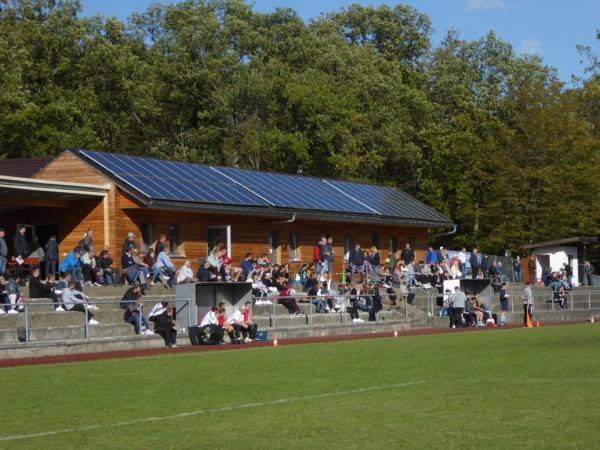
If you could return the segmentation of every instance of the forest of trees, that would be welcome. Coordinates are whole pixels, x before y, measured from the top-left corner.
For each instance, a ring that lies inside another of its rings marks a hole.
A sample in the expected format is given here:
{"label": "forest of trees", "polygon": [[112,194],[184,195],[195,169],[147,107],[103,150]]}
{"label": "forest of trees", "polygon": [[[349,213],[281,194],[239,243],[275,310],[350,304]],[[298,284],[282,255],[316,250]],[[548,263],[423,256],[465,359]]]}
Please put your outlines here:
{"label": "forest of trees", "polygon": [[464,40],[458,31],[450,31],[440,44],[433,47],[431,19],[408,5],[368,7],[355,5],[305,22],[290,8],[262,14],[241,0],[188,0],[172,5],[157,5],[129,17],[125,22],[109,17],[85,17],[77,0],[0,0],[0,158],[54,156],[66,148],[75,147],[361,181],[400,187],[449,216],[459,225],[457,234],[446,239],[449,246],[474,245],[491,252],[517,251],[526,242],[600,233],[600,61],[586,48],[579,49],[588,66],[586,78],[567,85],[538,57],[517,55],[512,46],[491,32],[475,41]]}

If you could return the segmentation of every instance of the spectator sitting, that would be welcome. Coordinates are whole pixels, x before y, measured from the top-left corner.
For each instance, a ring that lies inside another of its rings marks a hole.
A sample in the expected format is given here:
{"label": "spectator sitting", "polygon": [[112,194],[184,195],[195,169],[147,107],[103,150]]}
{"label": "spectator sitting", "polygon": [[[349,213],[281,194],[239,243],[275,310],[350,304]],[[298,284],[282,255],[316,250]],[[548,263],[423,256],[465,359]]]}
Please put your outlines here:
{"label": "spectator sitting", "polygon": [[23,310],[22,302],[23,298],[20,293],[19,282],[19,278],[12,278],[10,274],[0,273],[0,293],[1,303],[5,305],[4,308],[0,308],[0,315],[5,313],[12,314],[17,314],[19,310]]}
{"label": "spectator sitting", "polygon": [[133,247],[127,247],[126,252],[122,256],[122,266],[126,281],[130,284],[134,284],[138,280],[142,288],[142,294],[146,287],[144,273],[137,265],[133,257]]}
{"label": "spectator sitting", "polygon": [[201,258],[199,268],[197,272],[196,277],[199,282],[207,282],[216,281],[217,276],[216,276],[210,263],[207,259]]}
{"label": "spectator sitting", "polygon": [[286,281],[282,276],[278,280],[276,288],[278,292],[278,303],[281,304],[288,310],[289,314],[301,315],[303,314],[298,305],[295,298],[290,298],[293,291],[287,287]]}
{"label": "spectator sitting", "polygon": [[155,254],[154,250],[151,246],[144,256],[143,261],[147,268],[148,266],[149,273],[151,277],[151,286],[156,286],[156,281],[160,274],[160,272],[154,268],[155,262]]}
{"label": "spectator sitting", "polygon": [[257,324],[252,322],[250,317],[252,310],[252,302],[246,301],[242,310],[243,317],[243,321],[248,331],[248,335],[250,340],[258,340],[256,336],[257,334],[257,328],[258,328]]}
{"label": "spectator sitting", "polygon": [[559,304],[559,308],[562,310],[566,309],[567,301],[567,295],[565,287],[562,284],[554,294],[554,301]]}
{"label": "spectator sitting", "polygon": [[60,312],[64,312],[64,308],[59,305],[59,301],[56,293],[53,287],[49,282],[45,284],[41,282],[40,277],[40,271],[39,267],[34,267],[32,271],[31,277],[29,283],[29,298],[47,298],[52,299],[52,301],[55,305],[55,311]]}
{"label": "spectator sitting", "polygon": [[[199,325],[195,327],[190,327],[189,331],[189,335],[192,345],[198,345],[203,343],[218,344],[223,343],[223,339],[224,333],[223,329],[219,326],[217,318],[218,307],[213,306],[209,312],[203,317]],[[201,338],[206,337],[205,340]]]}
{"label": "spectator sitting", "polygon": [[[149,335],[154,333],[150,330],[148,318],[141,313],[141,309],[143,304],[143,297],[141,293],[141,286],[137,283],[128,289],[123,296],[120,305],[121,309],[125,309],[124,317],[124,321],[133,325],[136,334],[140,334],[140,332],[144,332]],[[141,330],[140,327],[140,322],[141,324]]]}
{"label": "spectator sitting", "polygon": [[164,274],[164,278],[167,282],[168,286],[171,288],[175,274],[175,267],[172,262],[168,254],[168,249],[166,248],[157,255],[156,262],[154,268],[160,272]]}
{"label": "spectator sitting", "polygon": [[45,276],[46,280],[50,280],[54,281],[56,274],[57,269],[58,253],[58,245],[54,235],[50,237],[44,248],[45,252],[44,262],[45,264]]}
{"label": "spectator sitting", "polygon": [[473,312],[475,315],[476,322],[475,326],[478,327],[482,327],[486,325],[483,322],[484,312],[484,308],[483,306],[476,295],[474,295],[471,299],[471,303]]}
{"label": "spectator sitting", "polygon": [[232,327],[234,332],[235,338],[237,343],[250,342],[251,340],[248,336],[248,326],[244,320],[244,311],[245,307],[241,307],[235,311],[231,317],[227,320],[227,324]]}
{"label": "spectator sitting", "polygon": [[241,261],[240,266],[243,271],[243,278],[246,279],[251,275],[249,274],[253,271],[253,267],[252,254],[250,253],[246,253],[244,260]]}
{"label": "spectator sitting", "polygon": [[226,312],[225,303],[221,302],[218,306],[218,310],[216,314],[216,319],[217,317],[218,324],[228,335],[231,343],[235,344],[239,342],[235,335],[234,331],[234,327],[226,321],[226,316],[225,318]]}
{"label": "spectator sitting", "polygon": [[307,294],[309,298],[309,302],[313,305],[315,305],[316,311],[318,313],[326,313],[331,311],[327,303],[327,301],[319,297],[319,293],[320,289],[318,289],[318,284],[313,284],[308,291]]}
{"label": "spectator sitting", "polygon": [[152,309],[149,314],[149,320],[154,323],[154,331],[163,337],[166,346],[173,348],[178,347],[176,340],[177,331],[176,324],[173,320],[174,309],[167,301],[157,303]]}
{"label": "spectator sitting", "polygon": [[98,309],[94,306],[88,304],[87,296],[81,292],[77,290],[75,286],[77,284],[72,280],[68,282],[67,288],[63,289],[62,296],[64,306],[67,311],[76,311],[86,313],[87,310],[88,324],[93,325],[99,324],[99,322],[94,319],[91,310]]}
{"label": "spectator sitting", "polygon": [[177,278],[177,283],[181,284],[188,283],[193,283],[194,281],[193,272],[191,268],[191,262],[190,260],[186,260],[184,264],[179,270],[179,272]]}
{"label": "spectator sitting", "polygon": [[325,298],[324,302],[326,303],[325,311],[329,313],[330,312],[337,312],[337,310],[341,308],[337,305],[333,296],[332,291],[329,290],[327,281],[323,281],[320,288],[317,292],[317,294],[321,300]]}
{"label": "spectator sitting", "polygon": [[132,257],[134,262],[137,266],[143,273],[144,274],[144,278],[150,278],[150,272],[152,268],[146,264],[140,256],[139,256],[136,248],[132,248]]}
{"label": "spectator sitting", "polygon": [[120,275],[119,270],[113,267],[113,259],[110,254],[109,250],[106,247],[101,253],[99,258],[96,259],[97,267],[100,269],[103,281],[102,280],[103,284],[108,285],[114,284],[118,283],[120,279]]}
{"label": "spectator sitting", "polygon": [[76,248],[69,253],[62,261],[59,266],[60,272],[70,272],[74,281],[82,282],[83,280],[80,257],[80,251]]}
{"label": "spectator sitting", "polygon": [[80,259],[81,263],[81,267],[83,278],[88,284],[92,284],[96,286],[101,286],[103,281],[102,272],[96,265],[96,259],[95,254],[93,250],[83,252]]}

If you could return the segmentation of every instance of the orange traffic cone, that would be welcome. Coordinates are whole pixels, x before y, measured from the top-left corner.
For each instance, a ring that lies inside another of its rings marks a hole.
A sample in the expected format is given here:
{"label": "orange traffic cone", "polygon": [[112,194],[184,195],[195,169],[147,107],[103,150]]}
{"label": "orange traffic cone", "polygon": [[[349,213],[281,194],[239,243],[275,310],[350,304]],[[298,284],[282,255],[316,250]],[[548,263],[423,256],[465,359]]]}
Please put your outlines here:
{"label": "orange traffic cone", "polygon": [[536,322],[536,326],[535,324],[536,327],[541,327],[541,325],[538,319]]}
{"label": "orange traffic cone", "polygon": [[531,317],[528,313],[527,318],[527,328],[532,328],[533,326],[531,319]]}

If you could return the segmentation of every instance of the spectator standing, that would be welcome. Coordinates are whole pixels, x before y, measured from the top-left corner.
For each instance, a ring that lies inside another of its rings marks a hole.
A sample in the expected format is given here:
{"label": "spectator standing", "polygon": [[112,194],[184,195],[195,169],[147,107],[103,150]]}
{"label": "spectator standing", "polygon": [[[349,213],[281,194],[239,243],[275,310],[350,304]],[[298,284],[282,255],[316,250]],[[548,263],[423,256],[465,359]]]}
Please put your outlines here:
{"label": "spectator standing", "polygon": [[522,274],[521,261],[520,256],[517,255],[514,261],[513,262],[513,273],[514,277],[513,279],[515,283],[520,283],[522,280]]}
{"label": "spectator standing", "polygon": [[507,292],[507,283],[505,282],[501,284],[499,291],[499,297],[501,309],[500,325],[506,325],[506,315],[509,311],[509,295]]}
{"label": "spectator standing", "polygon": [[122,248],[122,252],[123,254],[127,253],[127,249],[131,247],[131,248],[135,248],[136,247],[135,242],[135,234],[132,232],[128,232],[127,236],[123,243]]}
{"label": "spectator standing", "polygon": [[326,269],[323,269],[323,272],[333,273],[334,251],[333,240],[332,236],[327,236],[325,240],[323,252],[323,257],[327,267]]}
{"label": "spectator standing", "polygon": [[452,328],[456,328],[456,325],[462,326],[463,322],[463,314],[465,307],[466,301],[467,301],[465,293],[461,291],[459,286],[455,286],[455,291],[452,295],[450,300],[453,311],[453,323]]}
{"label": "spectator standing", "polygon": [[246,253],[244,260],[241,261],[240,266],[243,271],[243,279],[246,280],[250,275],[253,270],[253,265],[252,254],[250,253]]}
{"label": "spectator standing", "polygon": [[407,243],[402,251],[401,255],[401,259],[403,260],[405,265],[409,264],[413,261],[415,256],[413,251],[409,243]]}
{"label": "spectator standing", "polygon": [[583,270],[584,274],[584,284],[588,286],[593,286],[592,277],[594,273],[594,268],[589,260],[585,261],[585,262]]}
{"label": "spectator standing", "polygon": [[17,262],[16,271],[16,276],[20,278],[22,283],[22,273],[24,261],[30,253],[30,248],[26,236],[26,227],[21,226],[17,232],[14,237],[14,257]]}
{"label": "spectator standing", "polygon": [[323,249],[324,241],[321,237],[317,242],[313,248],[313,263],[315,267],[315,270],[318,275],[321,275],[323,270],[323,258],[322,260],[323,253]]}
{"label": "spectator standing", "polygon": [[479,271],[481,267],[481,258],[477,248],[476,247],[472,249],[471,255],[469,260],[471,268],[472,274],[471,273],[472,279],[477,279],[479,274]]}
{"label": "spectator standing", "polygon": [[360,282],[362,283],[363,281],[362,273],[364,269],[363,266],[364,259],[363,256],[363,252],[361,248],[359,243],[355,243],[355,248],[349,252],[349,261],[352,265],[352,269],[350,278],[350,282],[354,284],[354,277],[356,272],[361,273],[361,278]]}
{"label": "spectator standing", "polygon": [[159,237],[158,241],[156,242],[155,249],[155,254],[158,255],[159,253],[163,251],[167,248],[166,243],[166,236],[163,232]]}
{"label": "spectator standing", "polygon": [[3,228],[0,228],[0,273],[3,274],[5,273],[8,256],[8,250],[7,245],[5,239],[5,232]]}
{"label": "spectator standing", "polygon": [[53,234],[44,246],[45,254],[45,276],[46,280],[50,280],[49,276],[51,275],[53,281],[55,278],[58,259],[58,244],[55,236]]}
{"label": "spectator standing", "polygon": [[525,287],[522,294],[522,298],[524,307],[524,311],[523,322],[525,328],[528,328],[531,323],[531,318],[533,302],[533,294],[531,286],[531,282],[526,282]]}
{"label": "spectator standing", "polygon": [[441,264],[445,263],[449,261],[449,257],[448,252],[443,246],[440,246],[438,256],[438,263]]}
{"label": "spectator standing", "polygon": [[435,266],[438,262],[439,258],[438,257],[438,253],[434,250],[432,246],[429,246],[429,247],[425,254],[425,262],[426,264]]}
{"label": "spectator standing", "polygon": [[460,266],[461,277],[462,279],[466,278],[466,268],[467,256],[466,249],[464,246],[459,253],[458,255],[458,259]]}
{"label": "spectator standing", "polygon": [[93,238],[93,231],[92,229],[88,229],[84,234],[82,239],[80,240],[78,245],[82,253],[93,251],[94,247]]}
{"label": "spectator standing", "polygon": [[381,263],[381,259],[380,254],[376,246],[372,245],[369,257],[369,261],[371,269],[371,279],[373,283],[377,282],[377,276],[379,267]]}

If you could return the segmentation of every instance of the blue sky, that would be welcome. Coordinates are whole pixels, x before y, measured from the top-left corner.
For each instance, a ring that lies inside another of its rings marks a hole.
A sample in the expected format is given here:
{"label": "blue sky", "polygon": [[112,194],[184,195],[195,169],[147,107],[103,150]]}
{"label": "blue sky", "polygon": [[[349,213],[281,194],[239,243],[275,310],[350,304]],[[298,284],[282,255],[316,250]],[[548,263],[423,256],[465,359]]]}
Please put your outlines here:
{"label": "blue sky", "polygon": [[[565,81],[570,81],[572,75],[582,76],[584,65],[576,50],[576,44],[591,45],[596,52],[600,54],[600,43],[595,39],[596,28],[600,28],[600,0],[406,0],[401,3],[409,4],[429,16],[435,29],[433,40],[435,44],[446,34],[447,29],[454,28],[460,30],[463,36],[469,39],[479,38],[490,30],[494,30],[498,36],[512,44],[517,53],[534,53],[540,55],[546,64],[557,68],[560,76]],[[336,10],[354,3],[377,5],[385,4],[392,5],[398,3],[389,1],[337,0],[305,0],[301,1],[283,0],[256,0],[252,2],[256,10],[268,12],[279,6],[294,8],[306,20],[317,16],[321,13]],[[89,15],[99,13],[124,19],[134,11],[144,11],[148,5],[158,2],[151,0],[83,0],[84,14]],[[164,0],[160,3],[169,3]]]}

